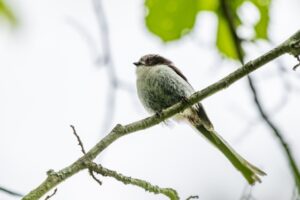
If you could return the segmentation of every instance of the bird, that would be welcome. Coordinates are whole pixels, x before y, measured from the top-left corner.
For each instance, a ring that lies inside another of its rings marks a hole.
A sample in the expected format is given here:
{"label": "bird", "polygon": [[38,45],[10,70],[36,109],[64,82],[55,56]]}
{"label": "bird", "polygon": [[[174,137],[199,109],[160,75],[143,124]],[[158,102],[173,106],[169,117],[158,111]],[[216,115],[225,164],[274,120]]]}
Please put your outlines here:
{"label": "bird", "polygon": [[[141,57],[138,61],[133,63],[136,67],[136,81],[137,93],[140,100],[145,109],[151,114],[160,114],[165,109],[181,101],[185,100],[195,92],[193,88],[181,71],[175,66],[173,62],[168,59],[157,54],[148,54]],[[194,105],[175,115],[173,119],[177,121],[184,121],[188,123],[193,127],[210,142],[214,146],[221,151],[224,155],[231,163],[243,176],[250,185],[253,185],[257,182],[261,182],[261,176],[267,175],[266,173],[246,160],[240,155],[216,132],[212,123],[206,113],[202,104],[199,102]]]}

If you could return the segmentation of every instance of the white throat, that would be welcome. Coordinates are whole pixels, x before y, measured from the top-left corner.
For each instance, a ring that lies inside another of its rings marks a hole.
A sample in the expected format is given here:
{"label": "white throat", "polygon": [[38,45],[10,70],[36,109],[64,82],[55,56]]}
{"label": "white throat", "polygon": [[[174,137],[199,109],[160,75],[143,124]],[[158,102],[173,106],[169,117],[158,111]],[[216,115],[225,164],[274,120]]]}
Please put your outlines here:
{"label": "white throat", "polygon": [[142,65],[143,66],[138,66],[136,69],[136,74],[138,79],[144,77],[145,77],[146,74],[150,71],[152,67],[150,67]]}
{"label": "white throat", "polygon": [[172,71],[167,65],[161,65],[149,66],[145,66],[143,65],[138,67],[137,66],[136,71],[137,79],[144,79],[145,77],[150,75],[150,76],[154,74],[158,71],[167,71],[171,70]]}

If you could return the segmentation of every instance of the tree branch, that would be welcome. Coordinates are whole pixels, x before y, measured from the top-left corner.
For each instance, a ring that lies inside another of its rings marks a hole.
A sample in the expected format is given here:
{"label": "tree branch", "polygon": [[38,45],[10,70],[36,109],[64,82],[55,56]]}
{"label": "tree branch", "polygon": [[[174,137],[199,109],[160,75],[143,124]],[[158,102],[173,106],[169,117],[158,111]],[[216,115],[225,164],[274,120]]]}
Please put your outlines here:
{"label": "tree branch", "polygon": [[160,116],[155,115],[123,126],[119,124],[106,136],[84,155],[69,166],[57,172],[51,170],[47,172],[48,176],[45,181],[40,184],[40,185],[25,196],[22,200],[33,200],[38,199],[51,189],[71,176],[84,169],[88,169],[84,162],[88,162],[92,160],[106,148],[119,138],[128,134],[154,126],[180,112],[194,104],[228,87],[232,84],[265,64],[286,53],[290,53],[294,54],[296,52],[300,53],[300,30],[283,43],[265,54],[247,63],[224,78],[200,91],[196,92],[185,101],[180,102],[162,111]]}
{"label": "tree branch", "polygon": [[49,200],[51,198],[56,194],[57,190],[57,188],[55,188],[52,194],[51,194],[47,196],[46,196],[45,200]]}
{"label": "tree branch", "polygon": [[[95,177],[94,172],[95,172],[102,175],[103,176],[107,176],[112,177],[119,181],[125,183],[123,184],[128,184],[135,185],[144,189],[149,192],[151,192],[157,194],[163,194],[170,198],[171,199],[175,200],[179,200],[178,194],[177,193],[174,189],[170,188],[161,188],[157,186],[154,186],[150,183],[146,181],[139,179],[132,178],[127,176],[125,176],[112,170],[105,168],[101,165],[97,165],[96,163],[89,161],[84,162],[84,163],[88,169],[89,172],[92,177],[95,181],[101,185],[102,185],[102,182]],[[83,154],[86,154],[85,147],[84,149],[83,143],[80,138],[76,131],[75,127],[72,125],[70,125],[77,140]]]}
{"label": "tree branch", "polygon": [[189,196],[186,200],[199,199],[199,196],[195,195],[191,196]]}
{"label": "tree branch", "polygon": [[[85,149],[83,145],[83,143],[80,138],[76,131],[75,127],[72,125],[70,125],[71,129],[72,127],[73,133],[75,136],[78,142],[78,144],[81,148],[82,153],[85,155],[86,153]],[[92,177],[101,187],[102,183],[94,174],[93,171],[89,169],[90,170],[88,170],[91,177]]]}
{"label": "tree branch", "polygon": [[107,90],[108,92],[107,94],[106,105],[105,107],[111,109],[106,109],[103,126],[101,132],[106,132],[109,128],[113,120],[114,115],[115,111],[116,97],[116,88],[117,90],[119,85],[118,80],[118,78],[116,72],[115,67],[112,56],[111,50],[111,46],[109,34],[109,30],[107,21],[103,6],[102,5],[102,0],[93,0],[93,5],[96,18],[98,24],[99,32],[101,36],[102,48],[103,51],[102,60],[103,65],[106,66],[108,78],[109,78],[109,85]]}
{"label": "tree branch", "polygon": [[142,188],[149,192],[151,192],[155,194],[162,194],[168,197],[172,200],[179,200],[179,197],[177,193],[174,189],[170,188],[161,188],[152,184],[148,182],[143,180],[130,177],[122,175],[122,174],[115,172],[117,171],[110,170],[105,168],[100,165],[95,164],[97,163],[89,162],[90,161],[86,162],[86,166],[91,170],[102,175],[103,176],[107,176],[112,177],[119,181],[123,182],[125,184],[129,184],[137,186]]}
{"label": "tree branch", "polygon": [[8,194],[14,196],[18,197],[22,197],[24,195],[17,192],[11,190],[3,187],[1,185],[0,187],[0,191]]}
{"label": "tree branch", "polygon": [[106,69],[107,76],[109,84],[107,90],[106,98],[104,107],[110,109],[105,109],[104,114],[104,121],[100,132],[102,133],[107,132],[113,121],[115,110],[116,99],[118,89],[126,91],[132,93],[134,88],[126,82],[120,79],[117,75],[111,48],[110,36],[109,31],[109,27],[107,22],[107,18],[102,4],[102,0],[92,0],[93,7],[97,24],[98,25],[99,37],[101,40],[101,46],[102,54],[98,53],[97,43],[95,39],[83,25],[74,19],[69,17],[65,21],[85,40],[93,61],[98,68],[102,67]]}
{"label": "tree branch", "polygon": [[[267,113],[264,109],[260,101],[258,93],[253,80],[251,76],[249,75],[248,74],[247,78],[250,90],[251,90],[253,97],[254,102],[258,111],[260,115],[263,120],[271,130],[274,136],[279,140],[280,144],[283,149],[285,154],[286,154],[288,161],[293,173],[296,185],[297,185],[298,191],[300,194],[300,173],[292,154],[288,144],[287,143],[282,133],[278,127],[272,122]],[[235,48],[237,51],[239,59],[242,64],[244,63],[244,54],[242,46],[242,40],[238,35],[236,31],[236,28],[232,14],[232,10],[230,6],[229,1],[225,0],[221,0],[221,8],[223,12],[224,16],[228,23],[232,36],[233,36]],[[299,54],[299,50],[295,50],[290,53],[295,54]],[[298,59],[296,60],[300,62],[299,55],[293,55]],[[293,71],[294,70],[296,69],[297,65],[293,67]],[[299,44],[297,45],[293,44],[292,46],[298,46],[299,48]]]}

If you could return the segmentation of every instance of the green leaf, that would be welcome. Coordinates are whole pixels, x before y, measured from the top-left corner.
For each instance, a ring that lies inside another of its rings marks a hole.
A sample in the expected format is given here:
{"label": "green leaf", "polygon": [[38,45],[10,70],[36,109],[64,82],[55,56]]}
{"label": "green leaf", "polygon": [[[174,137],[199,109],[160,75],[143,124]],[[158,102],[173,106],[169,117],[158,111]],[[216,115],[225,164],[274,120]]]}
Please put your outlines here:
{"label": "green leaf", "polygon": [[218,22],[217,33],[216,44],[219,51],[227,57],[230,58],[234,59],[238,59],[238,54],[236,48],[235,49],[234,39],[231,33],[230,28],[226,20],[220,15],[218,15]]}
{"label": "green leaf", "polygon": [[228,2],[228,4],[232,10],[231,10],[234,20],[234,22],[236,26],[237,27],[242,25],[242,22],[239,15],[238,14],[238,10],[242,5],[245,1],[246,0],[232,0]]}
{"label": "green leaf", "polygon": [[148,30],[156,35],[166,42],[176,40],[180,38],[184,35],[190,32],[194,26],[198,9],[197,8],[197,0],[146,0],[145,3],[148,12],[145,18],[146,24]]}
{"label": "green leaf", "polygon": [[16,25],[17,24],[17,20],[14,14],[4,1],[5,0],[0,0],[0,15],[1,15],[13,25]]}
{"label": "green leaf", "polygon": [[198,0],[198,10],[203,11],[201,10],[210,11],[214,11],[218,10],[219,6],[219,0]]}
{"label": "green leaf", "polygon": [[257,8],[260,14],[260,19],[257,23],[254,28],[256,33],[256,38],[263,39],[268,39],[268,34],[269,16],[269,9],[271,1],[272,0],[253,0],[249,1],[252,2]]}

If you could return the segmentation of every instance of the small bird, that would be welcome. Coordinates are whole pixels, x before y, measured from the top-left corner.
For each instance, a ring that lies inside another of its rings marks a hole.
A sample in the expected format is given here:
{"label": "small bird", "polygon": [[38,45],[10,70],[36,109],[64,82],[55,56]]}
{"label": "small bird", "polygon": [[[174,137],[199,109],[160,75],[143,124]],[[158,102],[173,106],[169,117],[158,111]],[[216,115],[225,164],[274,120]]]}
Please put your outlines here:
{"label": "small bird", "polygon": [[[178,102],[186,99],[195,92],[193,88],[190,84],[187,79],[177,67],[169,60],[159,55],[153,54],[149,54],[140,58],[138,62],[133,63],[136,67],[137,80],[136,81],[138,96],[141,102],[147,111],[152,114],[156,113],[159,114],[164,109],[169,107]],[[249,184],[253,185],[256,181],[261,182],[260,177],[267,174],[253,165],[240,156],[214,129],[213,125],[209,119],[201,103],[198,103],[188,108],[174,116],[173,118],[178,121],[186,121],[202,134],[207,139],[224,154],[236,169],[240,171]]]}

